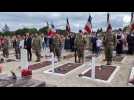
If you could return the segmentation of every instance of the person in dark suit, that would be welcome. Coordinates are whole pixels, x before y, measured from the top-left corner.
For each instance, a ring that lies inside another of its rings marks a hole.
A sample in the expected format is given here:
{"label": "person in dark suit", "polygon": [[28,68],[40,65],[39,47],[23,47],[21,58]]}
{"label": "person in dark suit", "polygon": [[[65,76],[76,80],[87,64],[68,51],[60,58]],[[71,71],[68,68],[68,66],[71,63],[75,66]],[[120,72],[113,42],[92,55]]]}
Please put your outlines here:
{"label": "person in dark suit", "polygon": [[128,49],[128,54],[134,54],[134,30],[131,29],[131,30],[127,37]]}
{"label": "person in dark suit", "polygon": [[70,51],[70,36],[68,34],[65,39],[65,42],[64,49],[68,51],[69,49]]}
{"label": "person in dark suit", "polygon": [[96,33],[93,33],[93,36],[91,37],[92,49],[93,54],[97,53],[97,47],[96,43],[97,39]]}
{"label": "person in dark suit", "polygon": [[75,35],[73,32],[70,36],[70,48],[73,53],[74,51],[74,47]]}
{"label": "person in dark suit", "polygon": [[32,59],[32,54],[31,50],[32,46],[32,39],[30,35],[29,34],[28,32],[26,35],[26,38],[24,44],[24,48],[27,49],[28,62],[29,61],[33,60]]}
{"label": "person in dark suit", "polygon": [[119,29],[119,31],[116,36],[117,42],[116,47],[116,51],[117,55],[121,55],[123,52],[123,46],[124,36],[121,29]]}

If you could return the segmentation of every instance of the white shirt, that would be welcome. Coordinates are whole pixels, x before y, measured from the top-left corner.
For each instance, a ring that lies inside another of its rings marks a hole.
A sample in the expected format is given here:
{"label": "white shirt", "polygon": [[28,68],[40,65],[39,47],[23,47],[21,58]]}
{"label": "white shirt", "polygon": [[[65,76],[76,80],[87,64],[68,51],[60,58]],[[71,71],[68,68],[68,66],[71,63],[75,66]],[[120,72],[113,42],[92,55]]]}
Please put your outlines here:
{"label": "white shirt", "polygon": [[19,46],[19,47],[24,48],[24,40],[21,40]]}
{"label": "white shirt", "polygon": [[102,40],[99,39],[95,42],[97,43],[97,47],[101,47],[102,45]]}

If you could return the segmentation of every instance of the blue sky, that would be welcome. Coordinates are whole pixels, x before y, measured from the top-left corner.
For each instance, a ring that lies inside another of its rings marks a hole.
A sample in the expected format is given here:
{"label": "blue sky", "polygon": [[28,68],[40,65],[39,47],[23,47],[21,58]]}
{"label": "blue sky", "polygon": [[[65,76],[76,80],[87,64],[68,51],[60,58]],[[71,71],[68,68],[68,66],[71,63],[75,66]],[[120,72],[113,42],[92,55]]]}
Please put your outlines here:
{"label": "blue sky", "polygon": [[[96,30],[97,28],[101,28],[105,29],[107,24],[106,23],[106,18],[107,12],[4,12],[0,12],[0,32],[2,28],[6,23],[9,26],[11,31],[13,31],[19,28],[28,27],[30,27],[28,28],[34,27],[38,29],[46,25],[46,21],[47,21],[51,24],[52,23],[54,24],[56,28],[65,29],[66,21],[67,16],[69,19],[70,24],[71,28],[72,31],[76,32],[80,29],[84,29],[83,28],[85,25],[89,16],[89,13],[91,14],[92,18],[93,30]],[[111,17],[111,21],[113,28],[117,28],[122,27],[125,25],[129,24],[130,16],[131,13],[129,12],[110,12]]]}

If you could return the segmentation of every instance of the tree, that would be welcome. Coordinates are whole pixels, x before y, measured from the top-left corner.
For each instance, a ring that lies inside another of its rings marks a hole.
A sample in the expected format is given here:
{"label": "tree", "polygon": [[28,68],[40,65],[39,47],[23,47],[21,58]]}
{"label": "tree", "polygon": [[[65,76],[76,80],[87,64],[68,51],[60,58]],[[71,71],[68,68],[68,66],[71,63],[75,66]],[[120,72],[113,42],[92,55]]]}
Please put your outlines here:
{"label": "tree", "polygon": [[101,27],[100,32],[103,32],[103,29]]}
{"label": "tree", "polygon": [[6,35],[11,35],[10,29],[6,23],[5,25],[2,29],[3,34]]}
{"label": "tree", "polygon": [[5,25],[2,29],[3,32],[6,33],[4,32],[9,32],[10,30],[7,24],[5,24]]}
{"label": "tree", "polygon": [[129,31],[129,26],[125,26],[123,29],[123,31]]}
{"label": "tree", "polygon": [[19,29],[14,32],[18,35],[23,35],[27,32],[29,31],[25,28],[21,29]]}
{"label": "tree", "polygon": [[42,33],[47,34],[48,30],[48,29],[47,25],[46,27],[43,27],[39,29],[39,32]]}
{"label": "tree", "polygon": [[0,31],[0,35],[3,35],[2,31],[1,33]]}
{"label": "tree", "polygon": [[65,36],[67,34],[66,30],[57,29],[57,31],[56,29],[57,33],[61,34]]}
{"label": "tree", "polygon": [[23,35],[27,33],[33,34],[38,33],[38,30],[35,28],[22,28],[24,29],[19,29],[14,32],[18,35]]}
{"label": "tree", "polygon": [[100,31],[99,27],[97,30],[97,33],[101,32]]}
{"label": "tree", "polygon": [[29,30],[28,28],[28,33],[33,34],[38,33],[38,30],[35,28],[30,28]]}

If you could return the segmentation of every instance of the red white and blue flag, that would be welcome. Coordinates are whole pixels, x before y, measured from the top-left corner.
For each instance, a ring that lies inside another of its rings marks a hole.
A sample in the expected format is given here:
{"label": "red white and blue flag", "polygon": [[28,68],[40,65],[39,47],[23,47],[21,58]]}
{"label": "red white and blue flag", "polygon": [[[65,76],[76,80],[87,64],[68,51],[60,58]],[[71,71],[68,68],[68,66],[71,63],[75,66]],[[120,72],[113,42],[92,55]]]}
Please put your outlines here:
{"label": "red white and blue flag", "polygon": [[66,30],[68,32],[72,31],[71,30],[68,18],[67,19]]}
{"label": "red white and blue flag", "polygon": [[107,32],[108,30],[108,29],[112,29],[111,23],[110,20],[110,15],[111,14],[107,13]]}
{"label": "red white and blue flag", "polygon": [[56,34],[56,30],[54,25],[52,23],[50,28],[49,26],[48,35],[50,38],[54,36]]}
{"label": "red white and blue flag", "polygon": [[84,28],[84,31],[87,33],[91,33],[92,31],[92,18],[90,14],[87,22]]}

